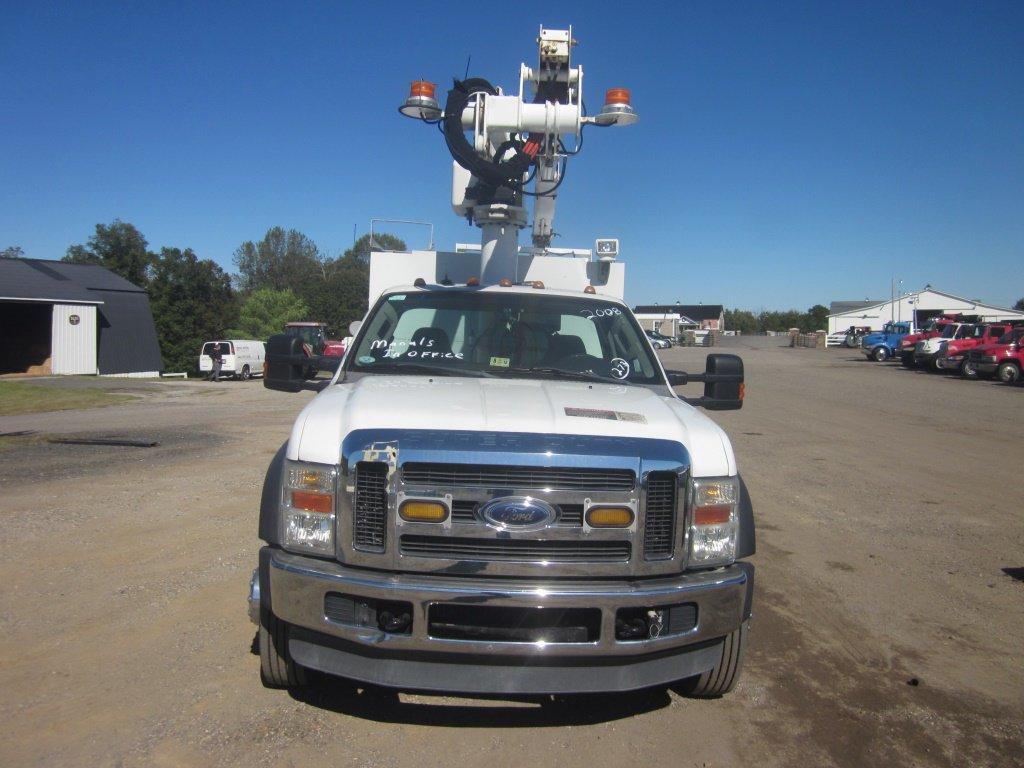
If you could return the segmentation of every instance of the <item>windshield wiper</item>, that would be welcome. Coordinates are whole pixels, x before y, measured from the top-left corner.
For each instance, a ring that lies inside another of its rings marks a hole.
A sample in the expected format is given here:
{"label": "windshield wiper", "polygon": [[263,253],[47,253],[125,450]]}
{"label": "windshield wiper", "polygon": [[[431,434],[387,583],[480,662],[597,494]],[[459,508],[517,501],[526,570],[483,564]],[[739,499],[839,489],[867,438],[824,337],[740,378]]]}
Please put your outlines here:
{"label": "windshield wiper", "polygon": [[562,379],[570,380],[593,381],[604,383],[629,384],[625,380],[584,371],[575,371],[554,367],[535,366],[531,367],[513,367],[502,369],[504,371],[519,373],[530,373],[543,374]]}
{"label": "windshield wiper", "polygon": [[459,376],[476,377],[493,377],[493,374],[477,369],[456,368],[440,365],[434,365],[423,363],[402,362],[404,363],[392,363],[378,364],[362,368],[356,372],[378,373],[382,372],[402,374],[407,373],[422,373],[431,375],[450,376],[455,377]]}

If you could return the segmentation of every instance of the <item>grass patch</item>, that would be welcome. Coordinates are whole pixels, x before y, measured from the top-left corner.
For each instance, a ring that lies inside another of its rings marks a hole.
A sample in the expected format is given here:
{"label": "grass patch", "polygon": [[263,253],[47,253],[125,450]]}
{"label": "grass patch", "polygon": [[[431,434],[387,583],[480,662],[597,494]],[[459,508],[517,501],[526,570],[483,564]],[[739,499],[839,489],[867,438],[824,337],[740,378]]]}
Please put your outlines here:
{"label": "grass patch", "polygon": [[13,382],[0,382],[0,416],[100,407],[118,404],[134,400],[134,396],[126,394],[117,394],[94,388],[62,388],[55,386],[43,386]]}

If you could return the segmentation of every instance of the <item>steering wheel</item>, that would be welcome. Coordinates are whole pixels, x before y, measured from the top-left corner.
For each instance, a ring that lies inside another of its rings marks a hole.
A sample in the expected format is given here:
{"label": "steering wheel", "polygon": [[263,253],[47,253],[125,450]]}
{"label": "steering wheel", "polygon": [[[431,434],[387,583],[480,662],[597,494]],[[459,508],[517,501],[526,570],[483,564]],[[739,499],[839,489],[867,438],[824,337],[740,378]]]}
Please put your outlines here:
{"label": "steering wheel", "polygon": [[612,363],[599,357],[584,353],[577,353],[557,361],[557,367],[561,367],[571,371],[583,373],[591,373],[600,376],[611,378],[618,378],[612,371]]}

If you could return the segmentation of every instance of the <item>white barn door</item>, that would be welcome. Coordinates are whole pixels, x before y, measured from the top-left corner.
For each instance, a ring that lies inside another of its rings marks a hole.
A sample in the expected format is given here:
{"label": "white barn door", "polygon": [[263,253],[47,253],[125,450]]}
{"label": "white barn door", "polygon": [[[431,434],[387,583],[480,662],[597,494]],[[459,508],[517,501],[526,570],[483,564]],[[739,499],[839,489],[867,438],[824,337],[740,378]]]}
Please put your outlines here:
{"label": "white barn door", "polygon": [[96,307],[92,305],[75,305],[53,304],[51,354],[51,373],[60,375],[83,374],[95,375],[97,371],[97,316]]}

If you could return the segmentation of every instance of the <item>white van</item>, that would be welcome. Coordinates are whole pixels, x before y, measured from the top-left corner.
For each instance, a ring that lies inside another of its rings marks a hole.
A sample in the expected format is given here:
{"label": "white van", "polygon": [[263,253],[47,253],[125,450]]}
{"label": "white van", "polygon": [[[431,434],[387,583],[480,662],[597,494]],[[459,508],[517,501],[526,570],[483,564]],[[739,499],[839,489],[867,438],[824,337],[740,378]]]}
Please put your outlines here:
{"label": "white van", "polygon": [[218,344],[222,357],[221,376],[226,377],[232,377],[247,380],[255,375],[262,375],[265,352],[265,345],[263,341],[255,340],[223,340],[219,341],[208,341],[203,345],[199,359],[199,371],[208,374],[214,369],[210,355],[214,348]]}

